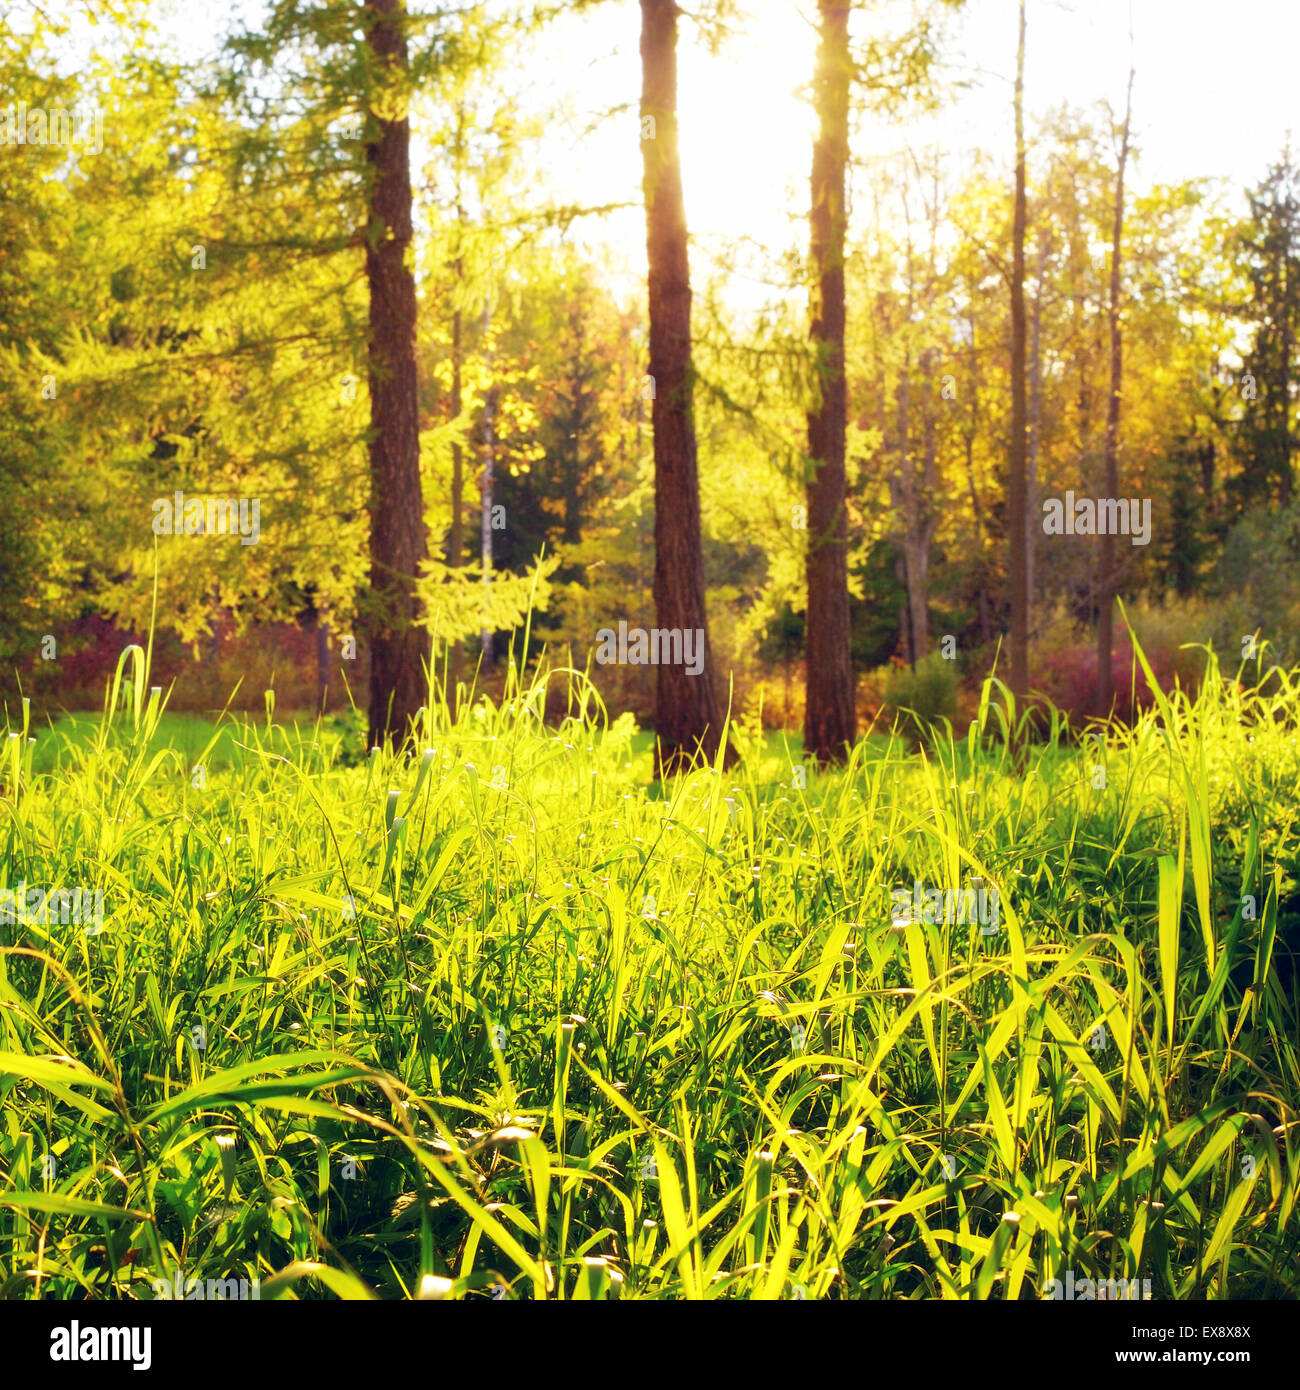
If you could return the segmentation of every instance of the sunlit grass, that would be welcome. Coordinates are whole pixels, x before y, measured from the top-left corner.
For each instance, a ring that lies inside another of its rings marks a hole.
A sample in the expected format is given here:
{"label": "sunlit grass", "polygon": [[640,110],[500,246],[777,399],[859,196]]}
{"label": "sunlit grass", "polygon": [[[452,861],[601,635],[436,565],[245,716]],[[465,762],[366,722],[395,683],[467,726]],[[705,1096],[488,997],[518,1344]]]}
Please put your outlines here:
{"label": "sunlit grass", "polygon": [[[840,773],[803,772],[777,741],[741,731],[742,763],[647,789],[648,745],[627,719],[608,724],[593,693],[571,672],[571,718],[547,728],[543,683],[508,687],[504,705],[427,710],[416,754],[349,761],[341,728],[234,720],[174,747],[139,654],[124,657],[105,718],[41,751],[16,727],[3,750],[3,883],[104,890],[104,930],[30,922],[0,926],[0,1297],[153,1297],[151,1280],[257,1278],[265,1297],[1030,1298],[1053,1277],[1151,1278],[1154,1297],[1294,1297],[1300,1077],[1294,972],[1300,699],[1294,677],[1275,676],[1267,696],[1212,675],[1194,704],[1180,695],[1084,749],[1059,722],[1037,745],[1023,739],[1023,714],[994,682],[969,733],[939,736],[924,753],[877,737]],[[891,920],[891,888],[964,885],[975,875],[1000,892],[1001,928]]]}

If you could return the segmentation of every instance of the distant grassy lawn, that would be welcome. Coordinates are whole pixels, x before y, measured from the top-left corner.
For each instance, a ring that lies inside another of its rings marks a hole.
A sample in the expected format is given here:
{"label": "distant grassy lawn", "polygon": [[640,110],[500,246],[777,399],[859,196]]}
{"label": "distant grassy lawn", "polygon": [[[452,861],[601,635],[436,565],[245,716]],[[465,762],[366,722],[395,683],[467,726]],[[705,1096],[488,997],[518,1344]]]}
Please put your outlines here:
{"label": "distant grassy lawn", "polygon": [[[876,737],[842,771],[801,771],[797,741],[744,734],[740,763],[649,789],[650,739],[628,722],[543,724],[540,690],[512,690],[504,707],[431,712],[410,759],[348,752],[340,725],[223,724],[197,787],[191,772],[218,726],[198,717],[157,715],[142,671],[107,728],[93,715],[0,748],[0,886],[103,892],[103,924],[0,911],[0,1298],[154,1296],[154,1279],[260,1279],[261,1297],[1038,1299],[1053,1279],[1148,1280],[1154,1298],[1296,1297],[1300,1167],[1300,1039],[1294,954],[1300,943],[1300,695],[1292,680],[1267,697],[1210,680],[1195,706],[1179,697],[1084,755],[1060,742],[1025,746],[1013,710],[997,700],[923,756]],[[915,911],[915,887],[998,891],[997,920]]]}
{"label": "distant grassy lawn", "polygon": [[[241,747],[243,729],[259,727],[259,721],[249,716],[238,715],[221,719],[198,714],[163,712],[147,746],[152,752],[166,747],[176,750],[188,767],[192,766],[216,734],[216,740],[206,760],[208,768],[221,769],[243,765],[246,759],[258,756]],[[102,721],[102,711],[68,713],[54,720],[53,725],[35,726],[32,732],[36,738],[34,770],[41,773],[53,770],[61,750],[65,755],[74,749],[89,750]],[[277,724],[283,728],[283,742],[289,746],[312,741],[315,729],[313,715],[302,715],[297,721],[290,715],[277,715]],[[342,721],[330,718],[323,722],[327,735],[341,738],[344,728]]]}
{"label": "distant grassy lawn", "polygon": [[[216,733],[218,739],[207,757],[207,766],[216,769],[242,765],[246,759],[259,756],[246,749],[245,729],[265,729],[265,723],[247,715],[210,716],[164,711],[148,744],[149,749],[173,748],[191,768]],[[49,724],[32,728],[36,741],[33,770],[44,774],[54,770],[60,750],[89,749],[102,720],[102,710],[65,713]],[[317,734],[314,714],[276,712],[276,728],[285,748],[311,743]],[[802,760],[802,736],[800,732],[766,732],[761,758],[774,766]],[[640,729],[626,742],[637,775],[651,775],[654,732]],[[322,723],[326,745],[331,748],[348,736],[349,728],[344,719],[330,715]],[[890,742],[885,735],[872,735],[868,744],[877,756],[884,756]]]}

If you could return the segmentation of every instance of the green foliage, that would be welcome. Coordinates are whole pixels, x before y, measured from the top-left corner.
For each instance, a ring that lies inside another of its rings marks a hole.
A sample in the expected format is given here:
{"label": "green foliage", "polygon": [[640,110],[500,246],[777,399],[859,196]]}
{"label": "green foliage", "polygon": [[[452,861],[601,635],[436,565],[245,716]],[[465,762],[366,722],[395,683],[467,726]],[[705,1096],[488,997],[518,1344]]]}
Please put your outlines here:
{"label": "green foliage", "polygon": [[1254,634],[1273,647],[1272,659],[1287,664],[1300,658],[1300,501],[1285,509],[1262,505],[1245,513],[1227,533],[1215,578],[1222,607],[1212,635],[1217,645],[1226,650],[1239,649],[1243,636]]}
{"label": "green foliage", "polygon": [[531,611],[543,611],[549,606],[551,590],[550,577],[558,567],[559,558],[538,558],[531,572],[519,575],[508,572],[493,572],[485,584],[481,566],[464,566],[454,570],[439,561],[426,562],[425,572],[416,587],[424,607],[426,625],[440,643],[453,642],[478,634],[482,630],[511,630],[521,625]]}
{"label": "green foliage", "polygon": [[1291,496],[1295,426],[1292,383],[1296,375],[1295,345],[1300,332],[1300,171],[1293,165],[1289,147],[1250,196],[1251,217],[1239,230],[1237,242],[1250,288],[1249,319],[1253,326],[1252,343],[1244,362],[1243,377],[1253,388],[1243,409],[1235,441],[1241,467],[1231,486],[1234,502],[1243,509],[1277,497],[1287,500]]}
{"label": "green foliage", "polygon": [[[61,172],[66,153],[53,145],[8,146],[0,144],[0,669],[7,675],[15,661],[32,653],[41,638],[76,606],[72,589],[80,576],[89,532],[85,515],[96,494],[86,469],[71,465],[67,436],[59,426],[58,392],[67,388],[60,348],[79,323],[86,285],[97,269],[90,249],[80,236],[79,202],[86,194],[85,168]],[[40,25],[24,36],[0,22],[0,90],[23,94],[30,105],[73,109],[84,94],[73,81],[55,75],[54,33]]]}
{"label": "green foliage", "polygon": [[908,666],[894,667],[885,685],[884,694],[887,705],[901,716],[900,728],[913,738],[921,736],[941,720],[955,721],[958,713],[957,702],[959,675],[955,661],[946,659],[936,650],[916,664],[915,670]]}
{"label": "green foliage", "polygon": [[[1295,1214],[1300,1191],[1295,945],[1294,787],[1300,775],[1300,671],[1265,696],[1210,677],[1194,703],[1180,694],[1080,758],[1059,722],[1020,766],[1017,707],[993,681],[966,737],[913,758],[896,738],[863,743],[844,772],[797,778],[790,754],[749,750],[732,779],[710,769],[647,794],[648,755],[626,719],[612,725],[580,677],[508,678],[502,704],[430,705],[412,757],[380,753],[349,767],[331,727],[240,722],[222,754],[210,732],[206,786],[193,785],[194,747],[171,749],[140,652],[127,653],[93,734],[6,740],[0,884],[103,889],[104,925],[31,920],[0,925],[0,1296],[152,1298],[154,1278],[260,1278],[262,1297],[627,1298],[1036,1298],[1051,1277],[1151,1278],[1155,1298],[1297,1297]],[[1000,890],[1000,926],[896,920],[894,890],[967,883],[969,874]],[[543,723],[547,681],[566,687],[571,716],[556,728]]]}

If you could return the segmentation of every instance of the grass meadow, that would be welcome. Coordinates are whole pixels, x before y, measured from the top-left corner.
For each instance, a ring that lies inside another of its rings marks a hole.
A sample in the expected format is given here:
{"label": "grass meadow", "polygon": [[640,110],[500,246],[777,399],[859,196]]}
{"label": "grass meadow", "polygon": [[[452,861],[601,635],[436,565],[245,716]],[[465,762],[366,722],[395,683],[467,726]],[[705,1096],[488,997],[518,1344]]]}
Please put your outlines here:
{"label": "grass meadow", "polygon": [[[991,679],[969,730],[940,729],[921,747],[877,729],[842,771],[805,768],[797,749],[737,728],[738,763],[651,786],[648,741],[626,717],[610,723],[580,672],[510,681],[503,701],[427,708],[415,750],[358,757],[340,724],[243,718],[171,723],[138,647],[125,653],[100,717],[5,732],[0,838],[2,884],[103,890],[103,923],[66,923],[18,910],[0,928],[0,1298],[154,1299],[160,1283],[246,1279],[262,1299],[1039,1299],[1051,1279],[1149,1279],[1155,1299],[1296,1298],[1300,1056],[1294,952],[1300,945],[1300,671],[1249,689],[1214,666],[1195,700],[1175,691],[1132,726],[1074,730],[1050,715],[1029,739],[1026,713]],[[975,881],[999,891],[998,928],[894,909],[894,891]],[[568,685],[570,717],[545,722],[547,686]]]}

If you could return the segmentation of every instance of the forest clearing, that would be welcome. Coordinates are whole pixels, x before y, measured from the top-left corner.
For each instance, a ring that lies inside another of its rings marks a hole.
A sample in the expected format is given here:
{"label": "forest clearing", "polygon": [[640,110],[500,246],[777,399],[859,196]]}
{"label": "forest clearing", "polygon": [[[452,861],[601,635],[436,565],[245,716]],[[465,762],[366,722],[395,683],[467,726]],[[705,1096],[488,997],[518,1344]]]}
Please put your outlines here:
{"label": "forest clearing", "polygon": [[0,23],[0,1329],[33,1363],[117,1360],[172,1376],[212,1326],[160,1305],[298,1302],[323,1318],[297,1339],[274,1330],[257,1366],[340,1371],[370,1341],[339,1302],[875,1302],[889,1339],[939,1345],[921,1312],[941,1303],[952,1346],[975,1305],[1007,1304],[1006,1345],[1065,1346],[1049,1303],[1124,1303],[1066,1339],[1080,1372],[1128,1360],[1250,1360],[1257,1373],[1288,1344],[1268,1309],[1300,1297],[1300,499],[1300,184],[1287,105],[1300,9],[1268,0],[1258,34],[1209,1],[1090,0],[339,0],[12,0]]}

